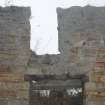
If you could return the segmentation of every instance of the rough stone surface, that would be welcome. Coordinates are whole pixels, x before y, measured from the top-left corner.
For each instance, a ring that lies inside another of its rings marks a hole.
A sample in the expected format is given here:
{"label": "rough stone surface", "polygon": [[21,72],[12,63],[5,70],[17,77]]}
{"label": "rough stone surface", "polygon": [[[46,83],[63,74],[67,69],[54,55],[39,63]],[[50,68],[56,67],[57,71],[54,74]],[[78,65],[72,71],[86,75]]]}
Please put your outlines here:
{"label": "rough stone surface", "polygon": [[87,105],[105,105],[105,74],[104,76],[105,68],[105,63],[104,56],[103,56],[105,53],[105,48],[99,48],[98,52],[97,53],[96,62],[94,66],[92,71],[90,72],[89,79],[90,79],[89,83],[87,83],[86,82],[85,87],[86,97],[87,95],[86,101]]}
{"label": "rough stone surface", "polygon": [[105,12],[105,8],[103,7],[94,7],[88,6],[81,8],[83,7],[72,7],[68,9],[63,9],[59,8],[57,9],[58,17],[58,23],[59,41],[59,47],[61,54],[61,61],[63,61],[67,67],[68,64],[70,69],[71,67],[72,69],[71,71],[69,68],[70,72],[74,71],[74,74],[78,73],[87,74],[88,74],[91,69],[92,71],[92,68],[95,62],[98,48],[104,46],[104,41],[105,37],[104,33],[105,33],[104,27],[105,29],[105,25],[103,21],[105,21],[105,15],[103,15]]}
{"label": "rough stone surface", "polygon": [[6,8],[0,7],[0,105],[29,105],[29,83],[24,81],[24,75],[26,71],[27,64],[30,56],[30,24],[29,19],[31,14],[30,9],[29,7],[17,7],[14,6],[10,7],[4,7]]}
{"label": "rough stone surface", "polygon": [[29,58],[30,52],[30,24],[29,20],[30,16],[30,10],[27,6],[27,8],[21,7],[6,7],[4,8],[0,7],[0,71],[4,70],[3,69],[3,68],[8,71],[9,70],[15,71],[21,69],[21,72],[23,68],[24,69],[27,64]]}
{"label": "rough stone surface", "polygon": [[72,68],[72,70],[70,70],[70,74],[71,73],[73,69],[74,73],[74,74],[81,73],[88,76],[89,78],[89,83],[85,84],[85,91],[84,91],[86,99],[85,104],[88,105],[105,105],[105,88],[104,90],[105,84],[105,32],[104,27],[105,29],[105,22],[104,24],[105,18],[105,7],[95,7],[87,6],[82,8],[80,7],[72,7],[68,9],[65,10],[65,9],[58,8],[57,10],[58,16],[58,26],[60,51],[61,53],[61,61],[66,62],[65,65],[69,65],[69,68]]}
{"label": "rough stone surface", "polygon": [[68,73],[72,75],[87,75],[89,79],[88,83],[85,84],[84,94],[86,98],[86,100],[84,100],[84,105],[105,105],[105,21],[105,7],[96,7],[90,6],[82,7],[76,6],[66,9],[58,8],[57,10],[58,18],[58,22],[59,42],[59,49],[61,53],[60,55],[48,55],[36,56],[32,51],[31,57],[28,64],[29,69],[27,73],[38,74],[61,74]]}
{"label": "rough stone surface", "polygon": [[[37,55],[33,52],[31,50],[31,56],[29,60],[27,68],[29,68],[27,70],[27,74],[35,74],[39,75],[40,73],[40,75],[47,74],[55,74],[58,72],[56,71],[58,67],[57,68],[58,64],[60,64],[59,60],[60,61],[59,59],[60,55],[47,55],[49,54],[43,55]],[[60,74],[60,71],[59,72]]]}
{"label": "rough stone surface", "polygon": [[[58,17],[58,21],[59,43],[59,47],[61,54],[57,55],[46,55],[38,56],[32,52],[29,48],[30,44],[30,25],[29,20],[30,14],[30,10],[27,6],[27,8],[23,7],[10,7],[0,8],[0,105],[28,105],[29,99],[29,85],[28,83],[24,81],[24,74],[35,74],[37,75],[42,74],[40,75],[49,74],[63,74],[68,73],[71,75],[87,75],[89,79],[88,83],[85,84],[84,94],[85,94],[86,99],[85,103],[87,104],[85,105],[105,105],[105,45],[105,21],[105,7],[91,7],[93,6],[80,7],[76,6],[78,7],[72,7],[68,9],[63,9],[59,8],[57,9]],[[30,58],[30,54],[31,52],[31,56]],[[28,69],[25,71],[23,70]]]}
{"label": "rough stone surface", "polygon": [[[27,72],[30,73],[36,73],[34,74],[40,73],[38,74],[42,73],[43,75],[43,72],[47,74],[51,73],[54,74],[60,74],[69,73],[72,75],[88,75],[89,73],[92,69],[95,62],[98,48],[104,46],[105,42],[104,44],[105,34],[104,36],[105,30],[105,22],[104,24],[105,18],[105,8],[103,7],[91,7],[93,6],[80,7],[76,6],[78,7],[73,7],[66,9],[59,8],[57,9],[58,19],[58,23],[59,41],[59,49],[61,53],[62,54],[56,55],[48,55],[36,56],[33,52],[30,60],[29,65],[31,68],[31,70]],[[102,56],[101,59],[102,61]]]}

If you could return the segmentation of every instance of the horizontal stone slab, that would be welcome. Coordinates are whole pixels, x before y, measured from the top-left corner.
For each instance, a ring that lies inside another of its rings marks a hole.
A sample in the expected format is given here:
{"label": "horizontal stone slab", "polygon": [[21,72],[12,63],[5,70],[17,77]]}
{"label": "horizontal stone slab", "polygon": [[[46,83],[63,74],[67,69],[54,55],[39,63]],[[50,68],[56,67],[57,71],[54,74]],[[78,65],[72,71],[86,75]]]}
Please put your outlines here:
{"label": "horizontal stone slab", "polygon": [[88,82],[90,83],[85,83],[85,91],[94,91],[101,92],[105,92],[105,84],[99,83],[98,84],[96,83]]}
{"label": "horizontal stone slab", "polygon": [[16,97],[19,99],[23,99],[21,98],[28,99],[29,97],[29,90],[22,90],[20,91],[16,91]]}
{"label": "horizontal stone slab", "polygon": [[17,83],[13,82],[0,82],[0,90],[12,90],[17,91],[15,90],[20,91],[24,90],[28,91],[29,89],[29,82],[17,82],[19,83],[15,82]]}
{"label": "horizontal stone slab", "polygon": [[8,100],[8,104],[6,105],[29,105],[29,100],[27,99],[28,100],[24,99],[8,99],[7,102]]}
{"label": "horizontal stone slab", "polygon": [[97,74],[93,73],[92,75],[91,73],[90,79],[91,81],[101,83],[105,84],[105,74]]}
{"label": "horizontal stone slab", "polygon": [[0,98],[7,98],[11,97],[19,99],[28,99],[29,97],[29,91],[24,90],[26,91],[19,91],[7,90],[9,91],[4,90],[0,90]]}
{"label": "horizontal stone slab", "polygon": [[105,97],[105,91],[103,92],[91,91],[86,91],[86,95],[95,96],[101,97]]}
{"label": "horizontal stone slab", "polygon": [[88,96],[87,99],[87,101],[90,101],[88,102],[93,101],[97,101],[101,102],[105,101],[105,97],[95,96]]}
{"label": "horizontal stone slab", "polygon": [[96,101],[90,101],[86,102],[87,104],[86,105],[105,105],[104,102],[105,104],[105,101],[100,101],[94,100]]}
{"label": "horizontal stone slab", "polygon": [[94,74],[95,73],[105,74],[105,67],[95,67],[93,70]]}
{"label": "horizontal stone slab", "polygon": [[16,56],[16,54],[13,55],[8,53],[8,54],[3,53],[1,54],[0,52],[0,58],[1,62],[3,60],[14,60]]}
{"label": "horizontal stone slab", "polygon": [[97,58],[96,61],[99,62],[105,62],[105,57],[101,57],[103,58]]}
{"label": "horizontal stone slab", "polygon": [[105,48],[101,48],[97,49],[98,54],[100,54],[103,53],[101,54],[105,53]]}
{"label": "horizontal stone slab", "polygon": [[101,70],[103,69],[99,70],[94,70],[93,72],[96,74],[103,74],[101,75],[105,74],[105,70]]}
{"label": "horizontal stone slab", "polygon": [[93,66],[98,67],[105,67],[105,61],[103,62],[104,61],[100,62],[97,61],[95,65]]}
{"label": "horizontal stone slab", "polygon": [[11,73],[1,73],[0,76],[0,82],[20,82],[24,81],[24,75],[23,74]]}
{"label": "horizontal stone slab", "polygon": [[1,98],[6,97],[16,97],[16,92],[14,91],[9,91],[4,90],[0,91],[0,98],[3,97]]}

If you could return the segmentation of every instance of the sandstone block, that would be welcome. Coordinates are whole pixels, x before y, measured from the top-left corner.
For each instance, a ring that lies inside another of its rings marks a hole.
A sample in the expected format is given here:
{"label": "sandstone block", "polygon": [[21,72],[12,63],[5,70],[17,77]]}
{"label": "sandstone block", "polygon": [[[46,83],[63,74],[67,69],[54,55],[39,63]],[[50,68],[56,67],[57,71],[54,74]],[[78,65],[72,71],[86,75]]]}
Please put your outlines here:
{"label": "sandstone block", "polygon": [[12,97],[16,97],[16,92],[15,91],[7,90],[8,91],[4,90],[0,90],[0,98],[5,98]]}
{"label": "sandstone block", "polygon": [[0,76],[0,82],[20,82],[24,81],[24,75],[23,74],[11,73],[1,73]]}
{"label": "sandstone block", "polygon": [[7,105],[8,103],[7,99],[4,98],[0,98],[0,105]]}
{"label": "sandstone block", "polygon": [[0,90],[7,90],[20,91],[24,90],[25,92],[25,90],[28,91],[29,91],[29,83],[27,82],[0,82]]}
{"label": "sandstone block", "polygon": [[29,100],[21,99],[17,99],[13,98],[12,100],[12,98],[8,100],[8,104],[6,105],[29,105]]}
{"label": "sandstone block", "polygon": [[29,90],[21,90],[16,92],[16,97],[19,99],[29,99]]}
{"label": "sandstone block", "polygon": [[103,74],[91,72],[89,75],[90,81],[98,83],[102,83],[105,84],[105,74]]}
{"label": "sandstone block", "polygon": [[86,83],[85,86],[85,91],[91,91],[104,92],[105,90],[105,84],[100,83],[96,83],[88,82],[90,83]]}

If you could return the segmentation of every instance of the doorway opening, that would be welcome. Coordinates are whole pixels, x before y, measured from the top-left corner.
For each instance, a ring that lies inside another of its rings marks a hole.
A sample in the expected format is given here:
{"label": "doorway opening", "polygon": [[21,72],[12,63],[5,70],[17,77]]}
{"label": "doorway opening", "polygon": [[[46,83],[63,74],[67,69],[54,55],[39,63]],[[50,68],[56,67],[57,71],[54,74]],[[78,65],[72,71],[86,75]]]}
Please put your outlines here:
{"label": "doorway opening", "polygon": [[30,105],[36,105],[34,104],[39,105],[83,105],[84,95],[84,83],[82,79],[80,78],[73,77],[73,78],[65,76],[45,75],[39,75],[41,76],[35,75],[31,75],[27,77],[30,82]]}

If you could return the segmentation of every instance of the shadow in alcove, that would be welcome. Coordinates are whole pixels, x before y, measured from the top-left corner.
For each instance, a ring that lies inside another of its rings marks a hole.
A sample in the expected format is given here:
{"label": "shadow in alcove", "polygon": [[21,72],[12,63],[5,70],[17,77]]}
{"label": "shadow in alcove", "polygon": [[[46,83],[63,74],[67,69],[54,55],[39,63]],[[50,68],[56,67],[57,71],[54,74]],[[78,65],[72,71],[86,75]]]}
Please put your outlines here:
{"label": "shadow in alcove", "polygon": [[73,76],[72,77],[67,75],[26,75],[25,78],[26,81],[27,79],[30,83],[30,105],[36,105],[34,104],[41,105],[83,105],[84,99],[85,98],[84,95],[84,84],[87,80],[88,79],[84,76],[83,75]]}

